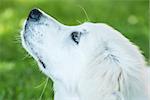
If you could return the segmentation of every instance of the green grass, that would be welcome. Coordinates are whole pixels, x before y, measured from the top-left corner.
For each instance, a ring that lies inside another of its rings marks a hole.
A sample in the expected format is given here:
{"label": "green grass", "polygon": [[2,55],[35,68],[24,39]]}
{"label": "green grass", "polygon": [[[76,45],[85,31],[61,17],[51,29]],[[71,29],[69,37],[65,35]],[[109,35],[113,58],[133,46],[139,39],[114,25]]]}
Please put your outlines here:
{"label": "green grass", "polygon": [[[137,45],[138,45],[146,58],[147,61],[149,61],[148,56],[148,49],[149,51],[148,44],[148,0],[50,0],[47,2],[45,2],[49,0],[31,0],[16,0],[0,0],[0,100],[38,100],[44,87],[44,83],[43,83],[46,79],[45,75],[40,72],[36,64],[32,58],[25,57],[27,54],[21,45],[19,36],[22,25],[24,20],[27,16],[30,10],[35,7],[42,9],[50,15],[54,17],[61,22],[68,25],[76,25],[80,23],[77,21],[84,22],[87,20],[86,15],[82,9],[83,7],[86,11],[91,22],[99,22],[106,23],[112,26],[118,30],[124,35]],[[45,91],[42,100],[46,100],[53,97],[52,87],[52,83],[50,80],[47,87]],[[41,85],[38,87],[36,86]]]}

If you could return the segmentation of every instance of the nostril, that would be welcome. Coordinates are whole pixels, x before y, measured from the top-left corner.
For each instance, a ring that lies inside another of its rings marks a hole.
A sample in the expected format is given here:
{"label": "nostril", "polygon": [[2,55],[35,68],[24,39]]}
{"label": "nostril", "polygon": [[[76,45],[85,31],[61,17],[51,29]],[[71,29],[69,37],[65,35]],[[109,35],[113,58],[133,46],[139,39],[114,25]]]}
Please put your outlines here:
{"label": "nostril", "polygon": [[31,11],[29,15],[28,20],[30,19],[34,21],[38,21],[40,18],[42,14],[38,9],[35,9],[31,10]]}

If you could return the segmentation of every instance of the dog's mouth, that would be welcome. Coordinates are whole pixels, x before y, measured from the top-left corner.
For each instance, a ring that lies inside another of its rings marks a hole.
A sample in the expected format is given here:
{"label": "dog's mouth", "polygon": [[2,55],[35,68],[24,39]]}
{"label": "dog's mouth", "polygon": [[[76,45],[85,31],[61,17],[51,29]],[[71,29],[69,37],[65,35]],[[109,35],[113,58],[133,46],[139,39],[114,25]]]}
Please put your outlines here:
{"label": "dog's mouth", "polygon": [[44,62],[40,59],[39,60],[39,61],[43,68],[46,68],[46,66]]}
{"label": "dog's mouth", "polygon": [[42,16],[43,16],[42,12],[38,9],[33,9],[29,14],[29,15],[26,21],[25,20],[25,24],[21,35],[22,41],[23,46],[34,59],[38,61],[40,65],[44,68],[46,68],[46,64],[44,62],[42,56],[41,58],[41,54],[40,56],[38,52],[39,47],[35,47],[37,46],[37,43],[36,42],[40,40],[41,37],[37,37],[37,35],[40,35],[36,33],[39,33],[34,29],[36,25],[37,27],[39,23]]}

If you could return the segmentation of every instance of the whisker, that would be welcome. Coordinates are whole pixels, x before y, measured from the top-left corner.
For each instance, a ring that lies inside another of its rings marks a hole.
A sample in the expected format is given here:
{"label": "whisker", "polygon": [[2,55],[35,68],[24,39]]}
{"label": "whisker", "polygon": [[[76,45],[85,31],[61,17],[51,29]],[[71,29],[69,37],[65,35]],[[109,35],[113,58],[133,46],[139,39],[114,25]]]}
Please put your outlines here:
{"label": "whisker", "polygon": [[39,88],[45,83],[47,78],[45,80],[38,85],[33,88]]}
{"label": "whisker", "polygon": [[20,40],[12,40],[12,42],[16,44],[20,44]]}
{"label": "whisker", "polygon": [[84,13],[86,17],[86,21],[88,21],[89,23],[90,20],[88,15],[85,9],[85,8],[80,5],[78,5],[79,9],[80,7]]}
{"label": "whisker", "polygon": [[39,100],[42,100],[42,97],[46,89],[49,79],[48,76],[45,81],[45,84],[41,94],[39,98]]}
{"label": "whisker", "polygon": [[80,25],[82,22],[78,20],[76,20]]}
{"label": "whisker", "polygon": [[27,58],[31,58],[31,57],[27,52],[24,57],[21,59],[23,60]]}
{"label": "whisker", "polygon": [[20,33],[18,36],[18,34],[14,37],[19,38],[20,38]]}
{"label": "whisker", "polygon": [[19,43],[20,45],[21,41],[20,35],[16,35],[13,40],[14,43]]}

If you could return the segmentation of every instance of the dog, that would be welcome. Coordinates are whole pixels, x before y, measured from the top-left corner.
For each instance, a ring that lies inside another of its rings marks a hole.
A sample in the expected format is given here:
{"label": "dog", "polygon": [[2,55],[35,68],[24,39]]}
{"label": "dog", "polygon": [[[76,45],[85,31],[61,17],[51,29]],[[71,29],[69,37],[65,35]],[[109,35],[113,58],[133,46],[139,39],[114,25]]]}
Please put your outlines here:
{"label": "dog", "polygon": [[26,20],[21,33],[22,44],[26,51],[36,60],[38,64],[40,69],[44,74],[52,79],[54,83],[54,99],[57,100],[149,100],[147,90],[148,86],[145,63],[144,58],[137,47],[126,38],[119,32],[106,24],[102,23],[96,23],[86,22],[80,25],[74,26],[69,26],[62,24],[56,20],[39,9],[35,8],[36,9],[31,10],[27,19]]}

